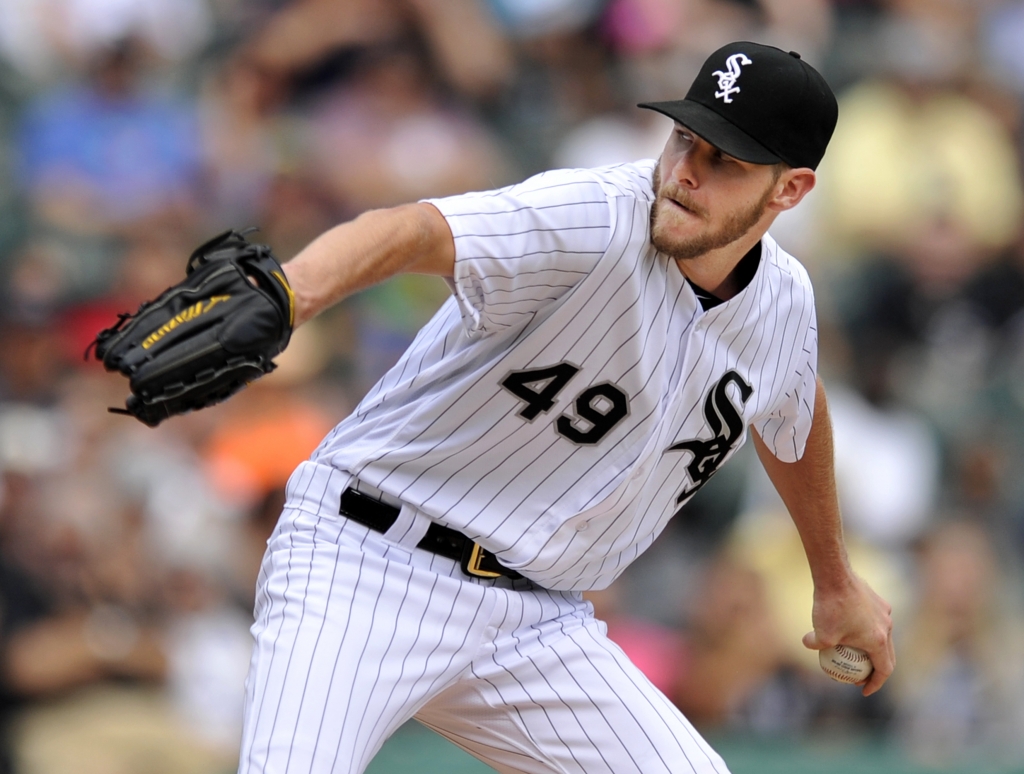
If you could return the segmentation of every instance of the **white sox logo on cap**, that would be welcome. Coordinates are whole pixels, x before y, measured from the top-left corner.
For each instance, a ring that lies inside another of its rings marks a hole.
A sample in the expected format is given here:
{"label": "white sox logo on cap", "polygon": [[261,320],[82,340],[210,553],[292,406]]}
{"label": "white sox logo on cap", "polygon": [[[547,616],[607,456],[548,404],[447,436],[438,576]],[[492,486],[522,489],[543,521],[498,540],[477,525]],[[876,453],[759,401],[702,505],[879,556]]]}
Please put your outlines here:
{"label": "white sox logo on cap", "polygon": [[726,103],[732,103],[732,94],[739,93],[741,89],[735,84],[741,74],[741,66],[752,64],[752,60],[742,53],[737,53],[730,56],[726,61],[727,71],[717,70],[712,73],[719,81],[718,85],[719,91],[715,92],[715,97],[721,99]]}

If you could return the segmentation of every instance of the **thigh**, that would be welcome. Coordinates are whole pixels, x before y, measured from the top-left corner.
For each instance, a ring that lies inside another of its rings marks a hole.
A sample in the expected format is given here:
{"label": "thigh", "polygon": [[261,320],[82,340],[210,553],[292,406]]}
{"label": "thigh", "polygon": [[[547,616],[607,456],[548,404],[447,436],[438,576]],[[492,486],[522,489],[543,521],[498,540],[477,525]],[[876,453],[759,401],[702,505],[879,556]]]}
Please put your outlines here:
{"label": "thigh", "polygon": [[[656,689],[605,634],[603,625],[578,609],[543,622],[521,625],[499,635],[492,653],[476,660],[470,673],[421,708],[415,718],[502,772],[598,774],[633,772],[647,774],[729,774],[723,761],[668,699]],[[524,604],[553,605],[552,601],[541,598]]]}
{"label": "thigh", "polygon": [[481,636],[487,620],[479,621],[484,589],[414,568],[394,558],[394,552],[377,534],[344,520],[290,509],[269,544],[258,586],[253,655],[246,687],[246,712],[239,772],[361,772],[389,734],[412,715],[421,704],[467,669],[473,655],[464,651],[466,639]]}

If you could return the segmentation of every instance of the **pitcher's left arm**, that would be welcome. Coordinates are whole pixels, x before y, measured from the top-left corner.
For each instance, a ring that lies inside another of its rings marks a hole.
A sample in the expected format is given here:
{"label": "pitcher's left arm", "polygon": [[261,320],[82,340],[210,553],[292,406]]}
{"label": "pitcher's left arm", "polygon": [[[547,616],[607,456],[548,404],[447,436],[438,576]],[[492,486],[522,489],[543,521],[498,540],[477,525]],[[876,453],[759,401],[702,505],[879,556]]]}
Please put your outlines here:
{"label": "pitcher's left arm", "polygon": [[845,547],[834,472],[833,435],[824,387],[819,377],[817,381],[813,420],[804,452],[798,462],[786,463],[774,456],[756,432],[752,432],[755,447],[762,464],[786,506],[797,528],[809,563],[814,585],[814,600],[812,612],[813,631],[804,636],[803,644],[810,649],[819,650],[841,643],[867,651],[875,669],[863,688],[865,697],[879,690],[892,673],[895,665],[895,655],[892,636],[891,606],[852,571]]}

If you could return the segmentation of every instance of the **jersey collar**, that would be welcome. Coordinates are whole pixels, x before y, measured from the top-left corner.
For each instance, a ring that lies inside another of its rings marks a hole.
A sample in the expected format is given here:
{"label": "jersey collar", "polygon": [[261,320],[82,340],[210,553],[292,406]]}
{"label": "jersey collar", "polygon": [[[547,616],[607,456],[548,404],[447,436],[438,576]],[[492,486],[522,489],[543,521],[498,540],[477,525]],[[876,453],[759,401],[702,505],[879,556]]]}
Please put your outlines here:
{"label": "jersey collar", "polygon": [[[747,287],[754,277],[761,260],[762,250],[762,242],[760,241],[747,252],[734,269],[739,283],[738,293]],[[690,279],[686,279],[701,304],[703,310],[706,311],[723,303],[724,299],[721,299],[693,283]]]}

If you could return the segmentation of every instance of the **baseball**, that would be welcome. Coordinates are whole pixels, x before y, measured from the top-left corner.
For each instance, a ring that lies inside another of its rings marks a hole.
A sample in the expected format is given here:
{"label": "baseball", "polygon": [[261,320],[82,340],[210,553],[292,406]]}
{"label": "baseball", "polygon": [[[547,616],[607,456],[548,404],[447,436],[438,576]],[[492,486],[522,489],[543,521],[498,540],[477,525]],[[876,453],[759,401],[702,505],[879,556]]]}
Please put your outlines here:
{"label": "baseball", "polygon": [[824,673],[834,680],[841,682],[855,684],[860,683],[868,679],[873,670],[873,666],[869,657],[865,651],[845,645],[840,644],[819,651],[819,663]]}

